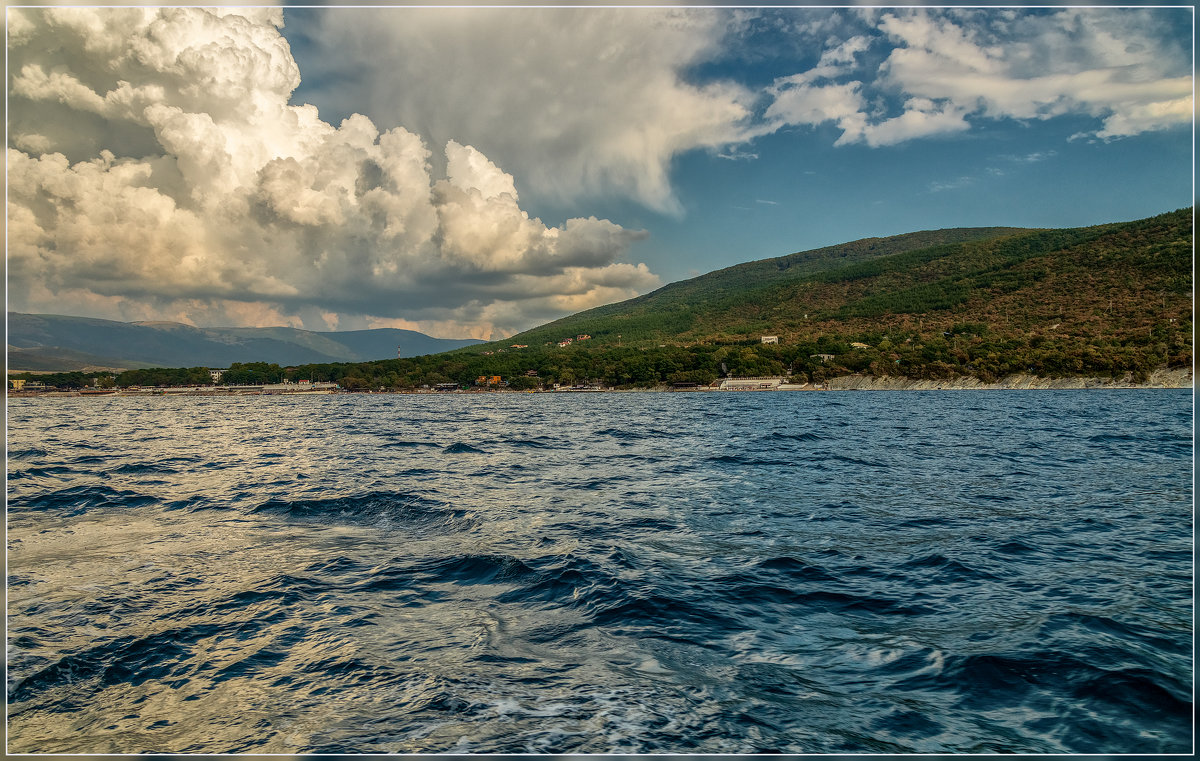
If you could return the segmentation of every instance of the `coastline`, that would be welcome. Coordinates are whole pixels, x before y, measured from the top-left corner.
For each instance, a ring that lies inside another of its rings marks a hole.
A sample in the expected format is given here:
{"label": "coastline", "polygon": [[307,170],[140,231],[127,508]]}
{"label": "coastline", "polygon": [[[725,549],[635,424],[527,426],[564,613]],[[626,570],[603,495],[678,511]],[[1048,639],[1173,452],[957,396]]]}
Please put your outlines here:
{"label": "coastline", "polygon": [[[1130,374],[1118,379],[1083,376],[1048,378],[1025,374],[1010,375],[993,382],[985,382],[973,377],[933,380],[912,379],[906,377],[851,375],[828,379],[823,384],[783,385],[769,389],[720,389],[709,387],[674,389],[664,386],[628,389],[586,389],[590,391],[614,392],[731,393],[761,393],[765,391],[888,391],[989,390],[1116,390],[1193,389],[1193,372],[1191,368],[1160,369],[1153,371],[1145,382],[1134,382]],[[333,384],[315,384],[311,389],[274,387],[264,390],[260,387],[214,389],[209,387],[102,391],[89,389],[64,391],[8,391],[7,398],[38,398],[135,396],[140,397],[180,396],[214,398],[237,396],[307,396],[352,393],[446,395],[557,393],[562,391],[467,390],[444,392],[425,390],[376,391],[350,391],[332,388]]]}
{"label": "coastline", "polygon": [[1077,376],[1056,378],[1048,378],[1025,374],[1010,375],[993,382],[985,382],[973,377],[960,377],[942,380],[920,380],[901,377],[843,376],[827,380],[829,390],[1076,390],[1103,389],[1177,389],[1193,388],[1193,373],[1191,368],[1181,368],[1171,369],[1161,368],[1152,372],[1145,382],[1134,382],[1128,373],[1121,379]]}

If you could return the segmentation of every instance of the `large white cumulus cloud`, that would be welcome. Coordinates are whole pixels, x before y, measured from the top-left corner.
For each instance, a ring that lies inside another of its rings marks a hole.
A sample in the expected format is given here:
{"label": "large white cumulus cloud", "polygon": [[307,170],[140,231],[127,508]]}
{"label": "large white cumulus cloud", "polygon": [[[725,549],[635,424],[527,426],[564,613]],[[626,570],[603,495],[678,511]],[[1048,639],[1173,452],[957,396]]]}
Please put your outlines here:
{"label": "large white cumulus cloud", "polygon": [[583,8],[531,9],[329,9],[324,9],[310,31],[331,80],[311,91],[313,96],[346,112],[358,108],[381,120],[404,124],[438,142],[454,138],[470,142],[513,169],[522,184],[544,197],[578,197],[619,193],[665,213],[681,213],[670,179],[671,162],[680,154],[693,149],[716,150],[751,139],[773,129],[753,117],[762,93],[724,78],[692,81],[689,70],[720,55],[736,18],[727,12],[701,9]]}
{"label": "large white cumulus cloud", "polygon": [[355,114],[336,127],[322,120],[314,107],[288,105],[301,76],[284,37],[280,10],[117,9],[10,10],[9,273],[10,308],[28,311],[81,313],[125,319],[170,318],[206,324],[286,323],[311,327],[388,324],[483,337],[509,333],[554,316],[633,295],[659,282],[646,267],[620,261],[639,234],[598,218],[571,219],[560,227],[548,227],[521,209],[513,179],[472,146],[447,139],[436,163],[447,168],[444,177],[434,176],[432,151],[421,137],[401,127],[381,130],[365,116]]}

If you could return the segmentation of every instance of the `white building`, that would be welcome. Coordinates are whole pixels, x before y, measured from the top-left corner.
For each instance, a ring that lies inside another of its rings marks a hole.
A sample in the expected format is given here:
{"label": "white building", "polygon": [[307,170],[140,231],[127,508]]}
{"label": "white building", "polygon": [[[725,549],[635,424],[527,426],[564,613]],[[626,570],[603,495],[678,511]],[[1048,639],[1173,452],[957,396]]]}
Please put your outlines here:
{"label": "white building", "polygon": [[721,381],[719,389],[725,391],[760,391],[777,390],[785,379],[781,377],[774,376],[770,377],[726,378]]}

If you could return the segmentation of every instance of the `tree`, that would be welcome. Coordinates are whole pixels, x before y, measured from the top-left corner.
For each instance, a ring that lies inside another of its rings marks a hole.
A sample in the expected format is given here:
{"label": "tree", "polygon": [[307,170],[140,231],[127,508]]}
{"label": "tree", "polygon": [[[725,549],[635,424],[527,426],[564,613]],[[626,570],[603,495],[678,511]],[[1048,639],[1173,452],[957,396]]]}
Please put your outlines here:
{"label": "tree", "polygon": [[509,388],[513,390],[520,391],[530,390],[539,388],[540,383],[538,378],[521,375],[510,378],[508,381]]}

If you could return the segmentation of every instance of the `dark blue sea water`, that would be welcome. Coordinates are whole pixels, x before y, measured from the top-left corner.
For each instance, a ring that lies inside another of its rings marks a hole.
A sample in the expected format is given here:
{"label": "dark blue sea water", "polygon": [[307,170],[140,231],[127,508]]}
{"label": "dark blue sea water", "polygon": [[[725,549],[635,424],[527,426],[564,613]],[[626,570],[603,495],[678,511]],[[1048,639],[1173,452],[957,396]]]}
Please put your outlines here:
{"label": "dark blue sea water", "polygon": [[1189,391],[1059,392],[678,393],[534,395],[19,399],[8,404],[8,649],[10,752],[1027,752],[1130,753],[1190,752],[1192,744],[1192,398]]}

